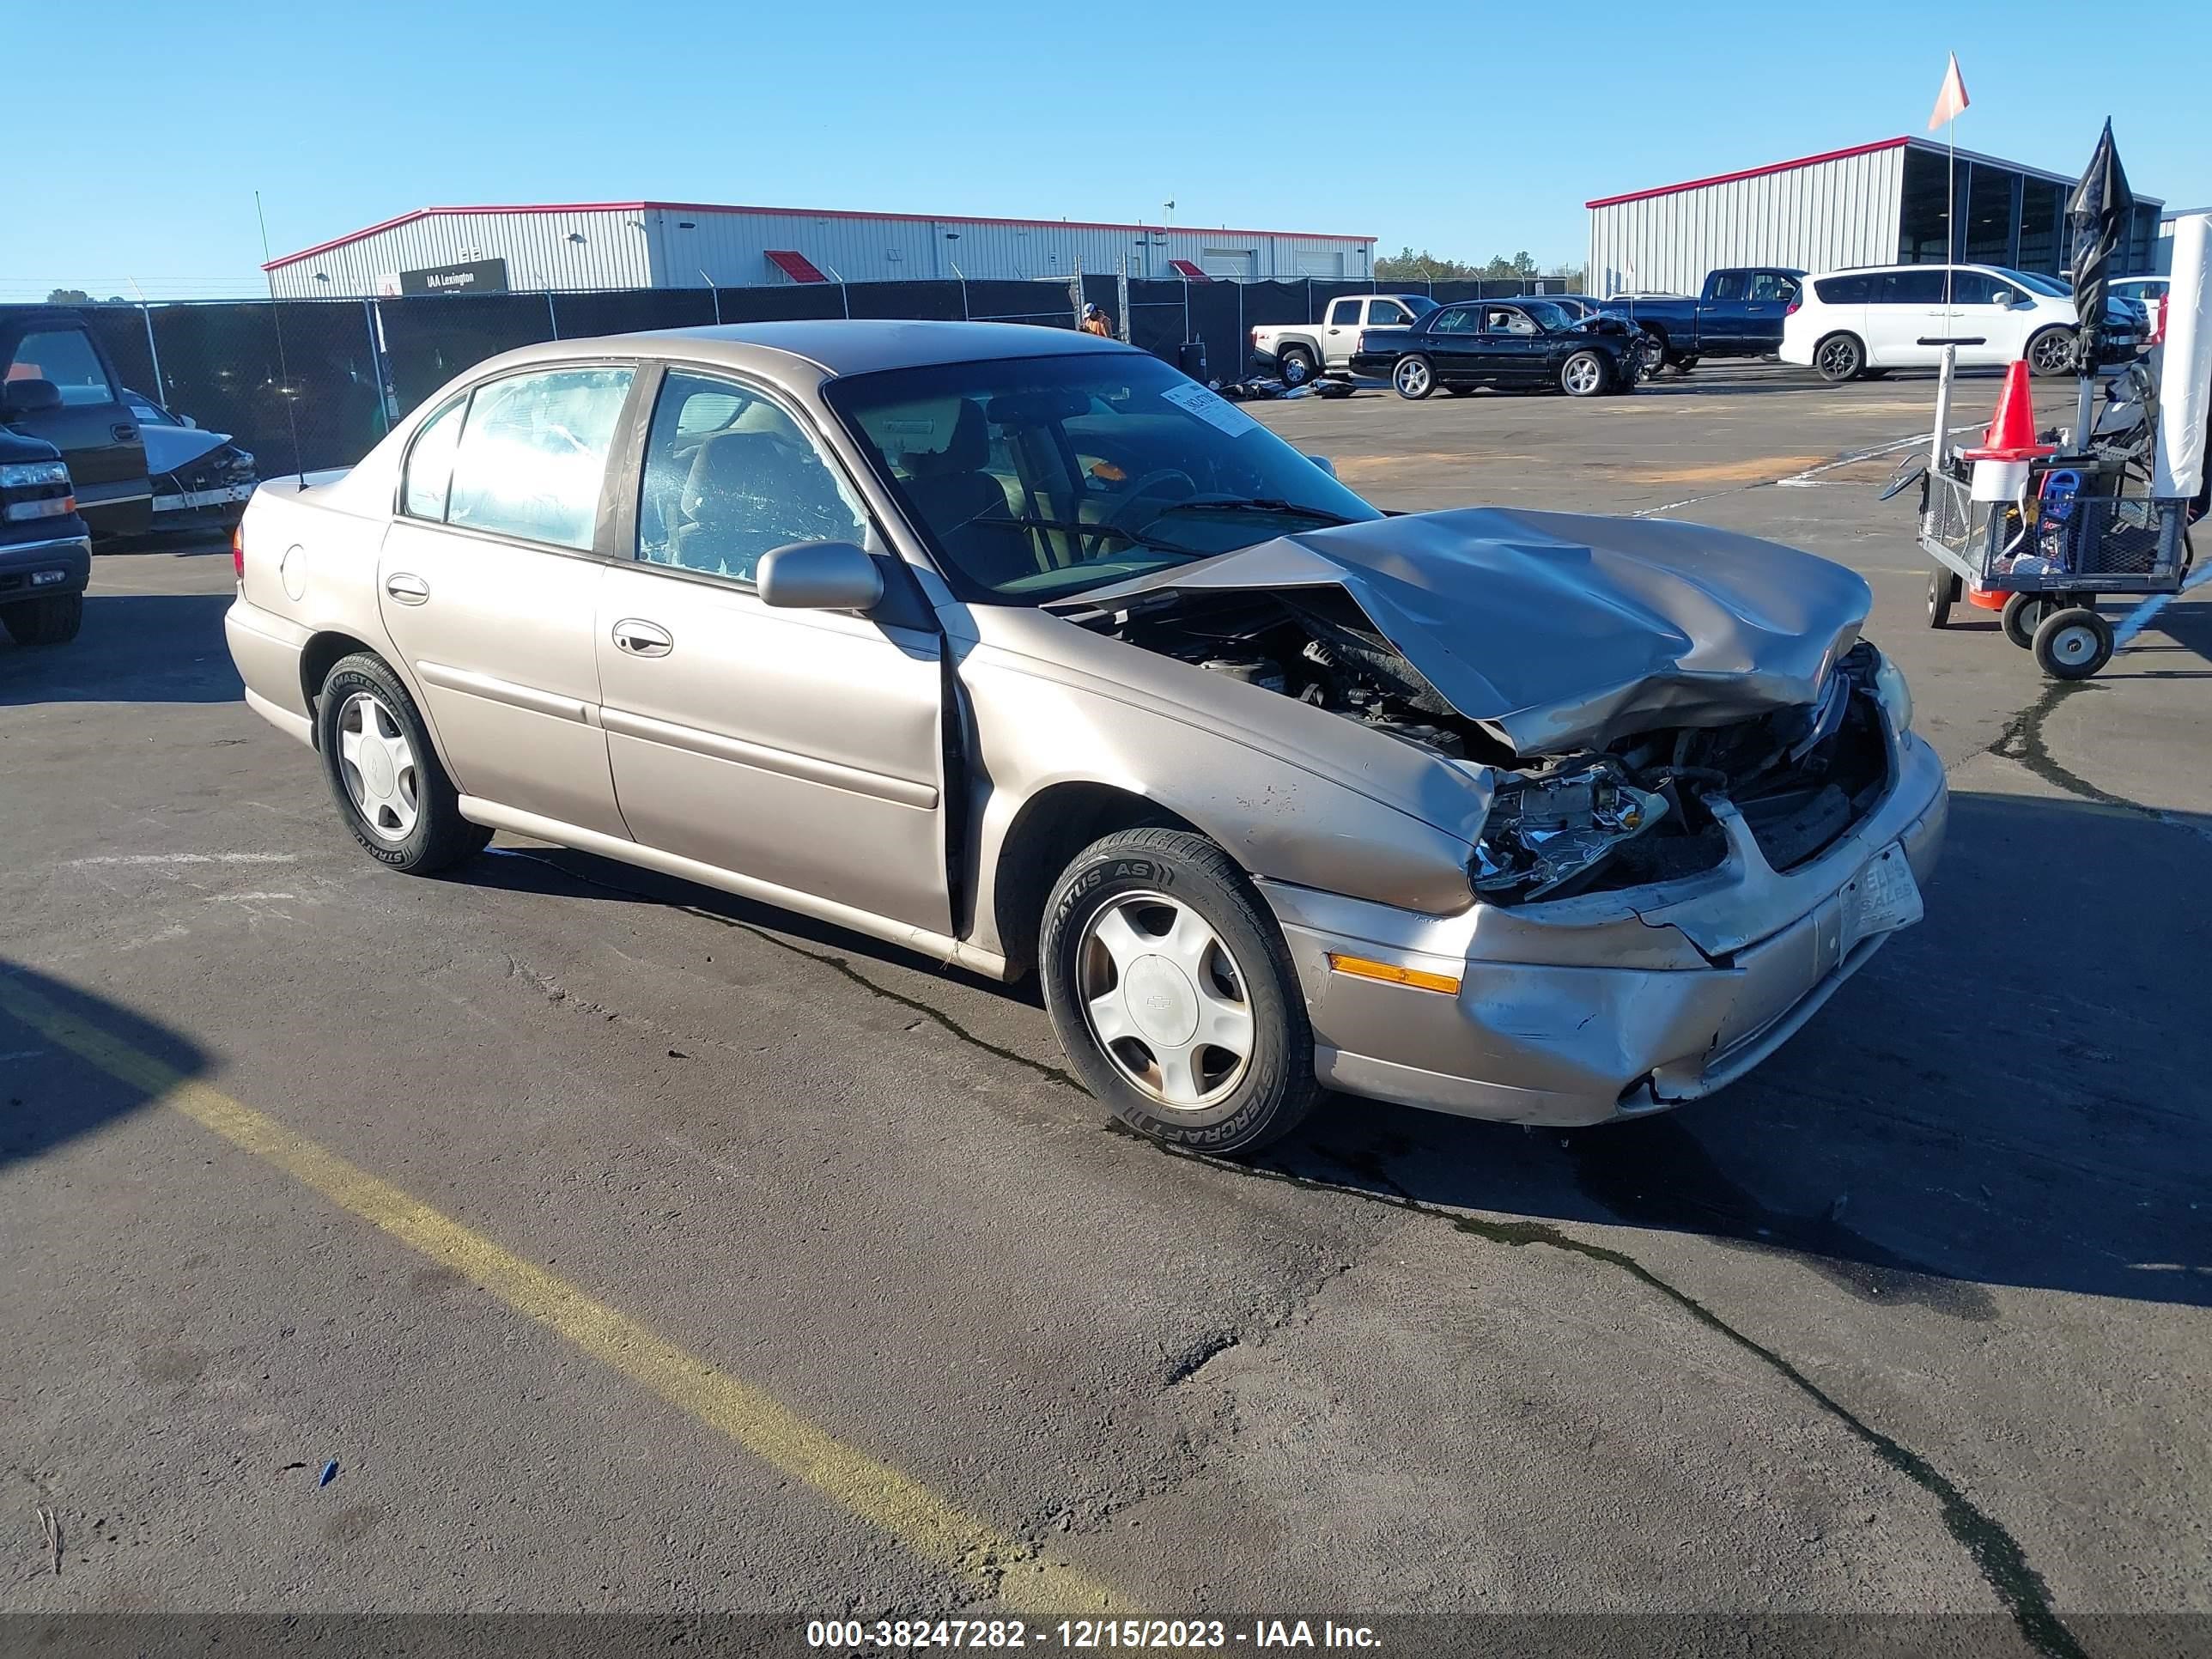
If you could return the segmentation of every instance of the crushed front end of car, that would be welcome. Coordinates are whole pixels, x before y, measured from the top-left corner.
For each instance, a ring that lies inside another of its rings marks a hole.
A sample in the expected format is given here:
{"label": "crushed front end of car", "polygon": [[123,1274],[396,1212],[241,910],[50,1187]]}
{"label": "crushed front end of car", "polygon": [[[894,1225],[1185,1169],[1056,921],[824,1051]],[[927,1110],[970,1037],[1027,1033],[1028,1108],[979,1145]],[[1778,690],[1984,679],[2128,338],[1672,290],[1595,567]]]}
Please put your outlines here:
{"label": "crushed front end of car", "polygon": [[1281,880],[1258,882],[1283,929],[1306,994],[1322,1080],[1355,1093],[1504,1121],[1582,1126],[1697,1099],[1745,1073],[1794,1034],[1893,933],[1921,918],[1920,889],[1941,848],[1948,802],[1942,764],[1914,734],[1904,678],[1859,634],[1870,596],[1856,574],[1798,551],[1699,526],[1477,509],[1304,533],[1085,597],[1092,623],[1133,643],[1358,721],[1382,738],[1427,749],[1487,801],[1468,860],[1467,908],[1432,915]]}

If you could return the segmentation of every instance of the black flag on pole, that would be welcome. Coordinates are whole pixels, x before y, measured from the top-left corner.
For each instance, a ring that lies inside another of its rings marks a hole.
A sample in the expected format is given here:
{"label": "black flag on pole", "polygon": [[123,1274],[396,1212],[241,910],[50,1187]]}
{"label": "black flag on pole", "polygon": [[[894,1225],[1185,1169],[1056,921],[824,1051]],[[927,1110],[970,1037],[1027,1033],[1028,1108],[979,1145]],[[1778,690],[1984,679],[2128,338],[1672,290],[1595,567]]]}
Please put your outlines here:
{"label": "black flag on pole", "polygon": [[2106,298],[2114,258],[2129,235],[2136,202],[2115,147],[2108,117],[2094,155],[2068,203],[2068,218],[2072,234],[2070,264],[2080,339],[2079,362],[2084,373],[2092,372],[2100,359],[2100,337],[2105,325]]}

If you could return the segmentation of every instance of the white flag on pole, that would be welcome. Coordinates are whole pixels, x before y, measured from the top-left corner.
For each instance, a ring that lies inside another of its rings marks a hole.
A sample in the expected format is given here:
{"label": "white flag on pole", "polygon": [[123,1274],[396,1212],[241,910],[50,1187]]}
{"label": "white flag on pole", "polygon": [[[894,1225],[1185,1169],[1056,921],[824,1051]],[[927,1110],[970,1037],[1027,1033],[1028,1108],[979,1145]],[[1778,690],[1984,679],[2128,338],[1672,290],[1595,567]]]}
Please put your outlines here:
{"label": "white flag on pole", "polygon": [[1970,101],[1954,52],[1949,56],[1947,71],[1927,128],[1932,132],[1955,118],[1969,106]]}

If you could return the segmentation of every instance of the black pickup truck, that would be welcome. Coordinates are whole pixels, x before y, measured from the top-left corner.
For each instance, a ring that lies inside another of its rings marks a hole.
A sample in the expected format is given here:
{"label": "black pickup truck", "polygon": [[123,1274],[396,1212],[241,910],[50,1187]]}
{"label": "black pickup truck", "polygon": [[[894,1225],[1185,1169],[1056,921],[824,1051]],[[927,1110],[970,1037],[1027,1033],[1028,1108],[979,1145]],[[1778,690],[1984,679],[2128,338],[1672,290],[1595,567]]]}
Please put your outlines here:
{"label": "black pickup truck", "polygon": [[1781,348],[1784,315],[1798,294],[1805,272],[1784,267],[1719,268],[1708,273],[1699,297],[1627,294],[1596,302],[1601,312],[1632,321],[1647,336],[1646,374],[1653,374],[1668,364],[1686,373],[1703,357],[1771,356]]}
{"label": "black pickup truck", "polygon": [[0,624],[20,646],[65,643],[77,635],[90,568],[90,544],[87,526],[76,513],[70,471],[53,445],[0,427]]}

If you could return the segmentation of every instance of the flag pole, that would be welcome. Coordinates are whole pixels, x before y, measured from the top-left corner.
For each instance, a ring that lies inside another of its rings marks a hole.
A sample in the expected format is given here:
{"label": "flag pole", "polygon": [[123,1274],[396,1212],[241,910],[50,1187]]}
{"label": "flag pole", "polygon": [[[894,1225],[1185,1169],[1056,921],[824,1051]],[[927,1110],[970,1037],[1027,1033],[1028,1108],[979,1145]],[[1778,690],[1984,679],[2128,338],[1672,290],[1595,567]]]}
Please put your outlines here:
{"label": "flag pole", "polygon": [[[1955,125],[1957,112],[1954,112],[1945,124],[1948,141],[1945,285],[1945,334],[1948,338],[1953,332],[1953,267],[1963,250],[1956,228],[1956,143]],[[1951,61],[1955,64],[1955,53],[1952,53]]]}

